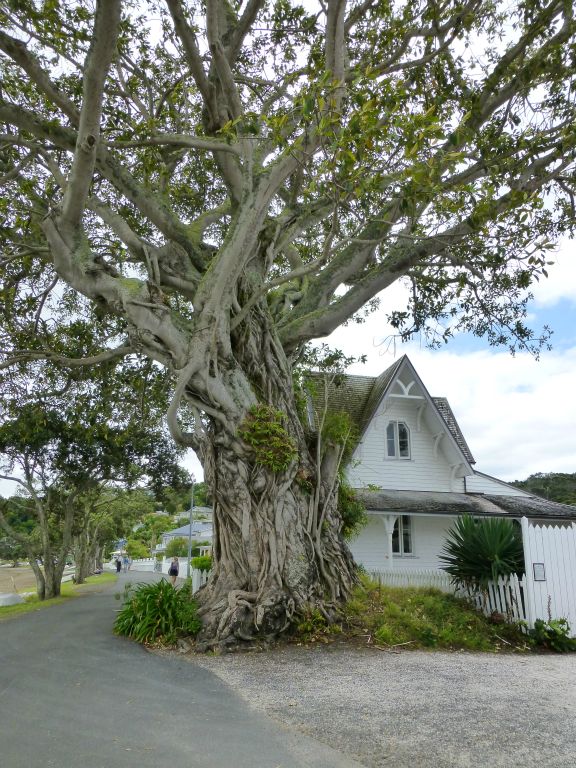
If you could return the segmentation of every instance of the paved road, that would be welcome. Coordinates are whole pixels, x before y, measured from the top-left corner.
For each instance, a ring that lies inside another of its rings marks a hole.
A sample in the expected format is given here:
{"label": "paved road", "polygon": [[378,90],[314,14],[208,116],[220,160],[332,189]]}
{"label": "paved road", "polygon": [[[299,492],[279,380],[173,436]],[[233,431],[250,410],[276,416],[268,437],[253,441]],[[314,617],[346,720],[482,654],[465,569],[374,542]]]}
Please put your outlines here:
{"label": "paved road", "polygon": [[227,685],[209,671],[175,657],[167,658],[146,652],[141,646],[112,634],[114,611],[119,607],[114,595],[126,581],[152,579],[154,574],[122,574],[117,585],[60,605],[0,622],[0,763],[3,768],[153,768],[168,766],[172,768],[353,768],[360,764],[305,735],[284,728],[250,709]]}

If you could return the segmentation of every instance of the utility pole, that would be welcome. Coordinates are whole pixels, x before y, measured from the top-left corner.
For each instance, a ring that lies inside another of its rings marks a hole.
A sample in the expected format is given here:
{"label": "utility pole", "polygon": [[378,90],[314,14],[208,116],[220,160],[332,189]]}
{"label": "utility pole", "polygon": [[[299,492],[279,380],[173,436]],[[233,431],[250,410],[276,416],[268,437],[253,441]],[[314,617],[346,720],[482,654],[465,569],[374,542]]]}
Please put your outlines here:
{"label": "utility pole", "polygon": [[195,478],[196,477],[192,476],[191,495],[191,501],[189,513],[189,524],[188,547],[187,574],[187,578],[189,578],[191,574],[191,563],[192,541],[192,528],[193,516],[194,500],[195,482]]}

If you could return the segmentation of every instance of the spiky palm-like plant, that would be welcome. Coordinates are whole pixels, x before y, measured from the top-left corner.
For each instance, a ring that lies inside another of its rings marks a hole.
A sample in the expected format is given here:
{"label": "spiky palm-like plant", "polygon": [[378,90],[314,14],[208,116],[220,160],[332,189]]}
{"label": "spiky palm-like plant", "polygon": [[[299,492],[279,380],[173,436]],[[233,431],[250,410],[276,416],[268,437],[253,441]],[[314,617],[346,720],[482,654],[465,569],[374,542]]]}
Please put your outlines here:
{"label": "spiky palm-like plant", "polygon": [[447,535],[447,539],[439,559],[445,564],[441,567],[452,575],[454,582],[478,588],[485,589],[489,581],[511,573],[522,573],[524,568],[523,546],[520,532],[511,521],[500,518],[475,519],[467,514],[457,519]]}

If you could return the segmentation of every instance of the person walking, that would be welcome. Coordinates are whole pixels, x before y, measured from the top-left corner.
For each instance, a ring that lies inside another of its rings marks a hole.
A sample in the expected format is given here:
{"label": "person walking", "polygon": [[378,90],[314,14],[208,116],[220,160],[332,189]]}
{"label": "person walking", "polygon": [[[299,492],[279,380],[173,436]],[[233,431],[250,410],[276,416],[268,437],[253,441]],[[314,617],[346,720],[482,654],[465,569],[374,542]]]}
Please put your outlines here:
{"label": "person walking", "polygon": [[119,573],[120,573],[122,565],[122,562],[119,556],[116,559],[116,572]]}
{"label": "person walking", "polygon": [[127,554],[125,554],[123,558],[123,570],[125,574],[128,570],[129,562],[129,558]]}
{"label": "person walking", "polygon": [[179,571],[179,562],[178,557],[174,557],[171,563],[169,568],[168,575],[171,577],[172,585],[175,586]]}

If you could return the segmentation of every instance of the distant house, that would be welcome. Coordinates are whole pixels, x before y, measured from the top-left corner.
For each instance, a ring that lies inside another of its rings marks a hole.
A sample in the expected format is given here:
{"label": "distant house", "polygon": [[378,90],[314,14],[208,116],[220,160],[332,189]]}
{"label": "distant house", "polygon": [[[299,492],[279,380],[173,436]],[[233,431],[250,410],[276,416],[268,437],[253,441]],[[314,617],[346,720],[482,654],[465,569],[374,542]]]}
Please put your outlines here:
{"label": "distant house", "polygon": [[[361,438],[346,469],[347,480],[366,505],[369,523],[350,544],[356,561],[370,570],[405,570],[438,569],[441,564],[439,558],[447,532],[457,516],[467,513],[479,517],[495,516],[519,521],[524,515],[533,523],[571,525],[576,519],[576,508],[545,500],[475,469],[475,461],[446,398],[431,397],[407,356],[402,357],[378,377],[345,375],[329,387],[328,410],[349,412]],[[321,396],[315,395],[315,409],[322,407]]]}
{"label": "distant house", "polygon": [[166,532],[162,534],[160,542],[155,549],[154,553],[162,553],[166,548],[169,542],[176,538],[183,538],[188,539],[191,531],[191,538],[193,542],[204,541],[212,543],[213,534],[212,509],[208,507],[194,507],[192,512],[193,516],[193,520],[192,525],[188,524]]}

